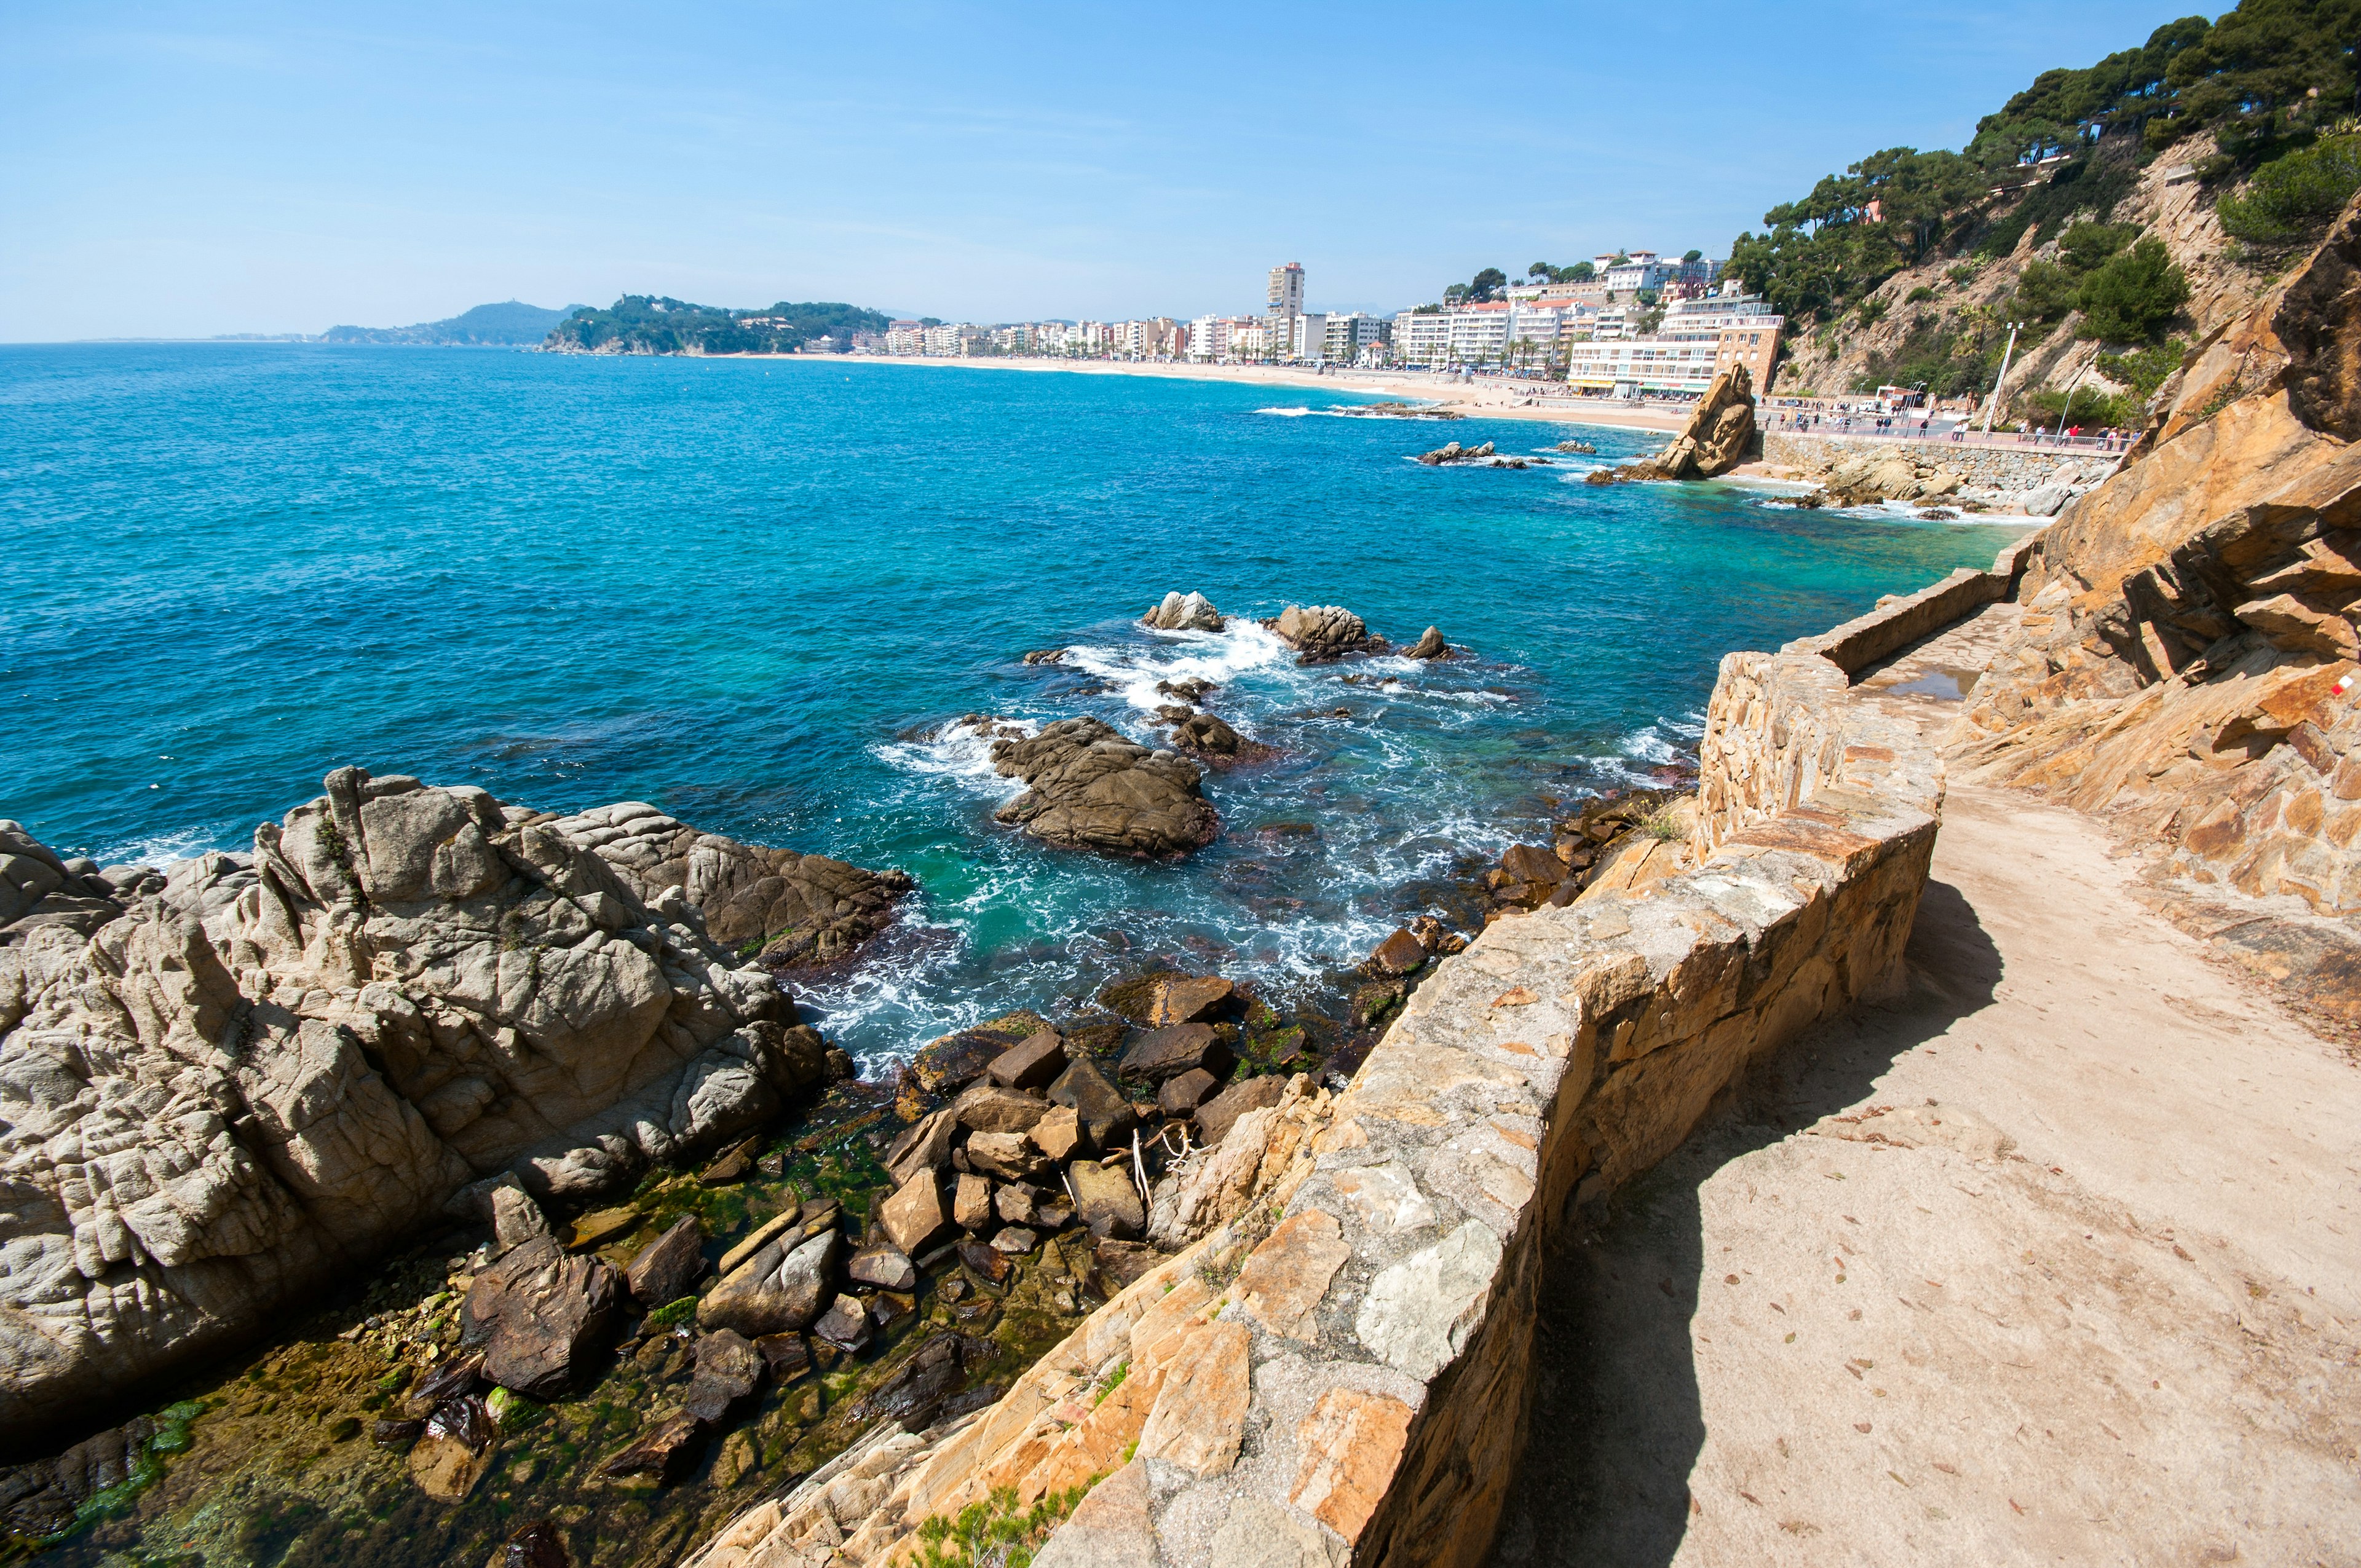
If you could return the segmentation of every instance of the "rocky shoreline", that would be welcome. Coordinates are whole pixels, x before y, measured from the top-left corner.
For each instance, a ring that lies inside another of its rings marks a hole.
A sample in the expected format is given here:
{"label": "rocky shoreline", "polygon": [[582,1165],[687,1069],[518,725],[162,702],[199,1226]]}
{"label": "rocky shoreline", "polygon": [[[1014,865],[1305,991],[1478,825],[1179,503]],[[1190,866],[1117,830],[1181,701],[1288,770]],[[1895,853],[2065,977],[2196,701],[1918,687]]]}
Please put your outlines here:
{"label": "rocky shoreline", "polygon": [[[54,1194],[11,1287],[48,1292],[10,1343],[9,1429],[22,1455],[78,1418],[75,1445],[0,1470],[1,1560],[94,1561],[170,1529],[222,1538],[209,1500],[226,1486],[288,1560],[407,1561],[394,1547],[520,1562],[665,1562],[719,1524],[742,1478],[821,1475],[892,1430],[962,1419],[1083,1315],[1202,1230],[1210,1198],[1186,1184],[1236,1124],[1310,1085],[1341,1089],[1434,960],[1467,940],[1432,914],[1403,927],[1295,1013],[1187,962],[1150,967],[1060,1014],[1017,1013],[928,1045],[892,1087],[851,1081],[851,1062],[799,1018],[788,987],[801,970],[848,963],[892,923],[909,878],[714,836],[631,802],[561,817],[408,778],[339,770],[320,797],[257,830],[254,850],[153,870],[65,861],[0,824],[0,1008],[11,1086],[30,1110],[5,1129],[9,1169]],[[1049,845],[1144,857],[1185,855],[1221,830],[1202,775],[1277,754],[1210,711],[1211,682],[1168,682],[1170,751],[1141,746],[1090,718],[1027,729],[970,714],[998,770],[1028,787],[1001,816]],[[1465,927],[1574,892],[1608,863],[1592,826],[1630,835],[1658,802],[1566,818],[1554,845],[1512,851],[1454,905]],[[1309,665],[1376,656],[1455,657],[1436,628],[1398,649],[1341,606],[1292,606],[1265,624]],[[1143,618],[1156,630],[1213,630],[1226,621],[1202,594],[1171,594]],[[79,1435],[142,1396],[165,1402],[122,1425]]]}

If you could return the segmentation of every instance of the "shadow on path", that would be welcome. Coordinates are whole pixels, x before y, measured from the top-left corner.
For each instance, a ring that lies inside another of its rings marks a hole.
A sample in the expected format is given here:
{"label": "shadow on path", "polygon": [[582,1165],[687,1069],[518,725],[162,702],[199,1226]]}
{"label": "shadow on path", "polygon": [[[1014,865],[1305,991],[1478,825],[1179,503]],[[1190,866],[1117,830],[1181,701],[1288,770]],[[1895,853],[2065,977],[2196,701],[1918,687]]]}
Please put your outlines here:
{"label": "shadow on path", "polygon": [[1691,1326],[1706,1269],[1698,1188],[1726,1164],[1862,1102],[1895,1058],[1991,1002],[2002,972],[2001,956],[1958,888],[1932,881],[1923,894],[1908,947],[1909,992],[1866,1029],[1842,1018],[1822,1026],[1756,1067],[1674,1156],[1620,1191],[1591,1220],[1577,1223],[1548,1259],[1536,1332],[1534,1399],[1526,1448],[1505,1508],[1492,1561],[1505,1568],[1584,1564],[1610,1568],[1660,1568],[1676,1558],[1694,1507],[1687,1481],[1706,1435],[1692,1354]]}

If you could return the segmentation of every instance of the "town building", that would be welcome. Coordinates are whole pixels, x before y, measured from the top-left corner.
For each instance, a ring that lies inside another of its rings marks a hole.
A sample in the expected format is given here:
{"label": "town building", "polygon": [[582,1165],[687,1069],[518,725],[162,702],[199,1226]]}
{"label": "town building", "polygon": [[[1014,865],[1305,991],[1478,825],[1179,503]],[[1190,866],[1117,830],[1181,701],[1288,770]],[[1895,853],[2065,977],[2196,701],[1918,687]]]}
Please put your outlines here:
{"label": "town building", "polygon": [[1275,318],[1291,318],[1303,313],[1305,273],[1300,263],[1290,262],[1269,269],[1267,315]]}
{"label": "town building", "polygon": [[1393,357],[1398,364],[1416,366],[1435,366],[1449,360],[1450,315],[1439,307],[1428,307],[1397,313],[1393,325]]}
{"label": "town building", "polygon": [[1701,291],[1718,280],[1723,263],[1715,260],[1666,258],[1650,250],[1597,256],[1593,263],[1597,279],[1609,295],[1628,296],[1645,290],[1662,294],[1675,288],[1684,292]]}
{"label": "town building", "polygon": [[1736,365],[1747,367],[1758,396],[1770,392],[1784,323],[1761,297],[1743,294],[1734,280],[1712,295],[1668,304],[1655,333],[1631,334],[1620,320],[1610,334],[1609,317],[1621,313],[1613,310],[1600,313],[1598,332],[1589,340],[1566,345],[1566,380],[1574,390],[1595,397],[1687,399],[1702,395],[1717,374]]}
{"label": "town building", "polygon": [[1324,356],[1328,314],[1324,313],[1301,313],[1290,318],[1287,357],[1299,362],[1317,361]]}
{"label": "town building", "polygon": [[1321,358],[1332,363],[1358,364],[1376,357],[1390,336],[1391,322],[1387,318],[1359,312],[1329,313],[1325,318]]}

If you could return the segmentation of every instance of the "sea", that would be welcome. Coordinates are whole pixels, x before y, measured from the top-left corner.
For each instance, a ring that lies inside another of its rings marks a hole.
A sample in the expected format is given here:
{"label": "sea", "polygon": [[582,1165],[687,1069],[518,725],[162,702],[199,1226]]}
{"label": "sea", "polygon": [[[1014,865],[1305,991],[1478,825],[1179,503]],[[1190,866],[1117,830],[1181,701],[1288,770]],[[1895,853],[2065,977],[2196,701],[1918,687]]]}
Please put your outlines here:
{"label": "sea", "polygon": [[[1924,520],[1895,509],[1802,511],[1738,484],[1586,486],[1585,474],[1661,445],[1658,433],[1533,422],[1346,417],[1380,392],[882,362],[570,356],[486,350],[211,343],[0,347],[0,697],[16,717],[0,757],[0,811],[64,854],[158,865],[250,839],[343,764],[460,784],[550,811],[639,799],[713,832],[910,872],[917,885],[895,928],[854,962],[797,985],[807,1014],[875,1075],[941,1033],[1025,1006],[1049,1013],[1150,963],[1220,971],[1309,1007],[1395,926],[1435,911],[1509,844],[1538,839],[1588,795],[1681,780],[1721,655],[1817,630],[1992,555],[2024,527]],[[1206,777],[1222,837],[1177,863],[1048,849],[994,819],[1019,788],[954,721],[981,713],[1023,727],[1087,714],[1154,743],[1162,682],[1212,681],[1205,706],[1277,756]],[[1343,604],[1401,645],[1434,625],[1459,654],[1430,664],[1383,656],[1306,668],[1260,622],[1290,604]],[[1222,632],[1153,632],[1139,616],[1169,590],[1204,592],[1229,620]],[[1524,470],[1421,466],[1414,455],[1450,438],[1550,460]]]}

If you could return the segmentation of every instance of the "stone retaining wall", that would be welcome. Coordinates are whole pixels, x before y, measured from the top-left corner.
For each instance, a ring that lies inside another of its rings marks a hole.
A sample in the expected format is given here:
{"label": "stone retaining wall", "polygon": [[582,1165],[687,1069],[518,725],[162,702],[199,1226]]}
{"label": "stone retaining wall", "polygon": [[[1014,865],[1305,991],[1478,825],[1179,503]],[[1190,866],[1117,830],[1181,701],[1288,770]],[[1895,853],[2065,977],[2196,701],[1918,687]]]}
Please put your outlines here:
{"label": "stone retaining wall", "polygon": [[[1578,1211],[1669,1155],[1749,1065],[1817,1023],[1894,987],[1931,858],[1943,787],[1940,760],[1913,728],[1851,696],[1844,666],[1803,646],[1726,658],[1710,707],[1693,866],[1663,880],[1499,921],[1421,985],[1344,1094],[1333,1100],[1299,1078],[1279,1107],[1242,1118],[1225,1142],[1182,1166],[1157,1203],[1198,1215],[1212,1232],[1119,1294],[983,1414],[928,1433],[873,1435],[857,1458],[741,1518],[695,1562],[697,1568],[817,1568],[905,1562],[922,1522],[1012,1490],[1018,1508],[1080,1485],[1093,1488],[1036,1557],[1038,1568],[1240,1564],[1472,1568],[1487,1557],[1525,1435],[1537,1292],[1548,1248]],[[1838,630],[1851,654],[2005,592],[2014,563],[2005,554],[1996,585],[1952,579]]]}
{"label": "stone retaining wall", "polygon": [[1959,472],[1970,486],[2005,490],[2029,489],[2046,484],[2068,468],[2087,472],[2092,479],[2114,468],[2116,455],[2068,449],[1987,447],[1939,440],[1916,440],[1764,430],[1763,460],[1773,466],[1822,473],[1845,458],[1896,454]]}

